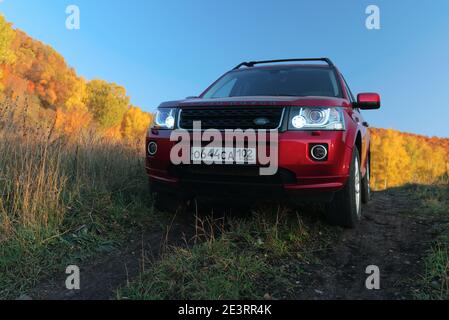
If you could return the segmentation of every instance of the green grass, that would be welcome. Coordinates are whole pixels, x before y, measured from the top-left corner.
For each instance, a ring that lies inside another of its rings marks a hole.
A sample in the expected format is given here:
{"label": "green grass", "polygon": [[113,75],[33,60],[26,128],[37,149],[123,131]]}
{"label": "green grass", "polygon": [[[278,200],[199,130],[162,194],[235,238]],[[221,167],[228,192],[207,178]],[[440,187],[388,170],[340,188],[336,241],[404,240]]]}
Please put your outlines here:
{"label": "green grass", "polygon": [[449,217],[449,185],[447,182],[443,184],[433,185],[416,185],[408,187],[410,193],[414,195],[415,199],[419,200],[420,206],[415,209],[415,213],[420,213],[427,214],[433,217]]}
{"label": "green grass", "polygon": [[415,211],[416,213],[429,215],[438,220],[439,224],[437,232],[438,236],[436,240],[428,252],[424,260],[425,266],[425,271],[420,282],[422,289],[415,295],[419,299],[438,299],[449,300],[449,205],[449,186],[446,184],[435,186],[422,186],[414,187],[414,194],[421,204]]}
{"label": "green grass", "polygon": [[[447,233],[445,237],[440,239],[433,247],[429,255],[426,260],[426,276],[427,282],[430,282],[432,289],[429,293],[430,298],[442,299],[449,300],[449,236]],[[448,228],[449,226],[445,226]]]}
{"label": "green grass", "polygon": [[425,272],[421,281],[422,286],[422,290],[417,294],[417,298],[422,299],[430,299],[449,300],[449,224],[442,226],[442,233],[429,251],[425,259]]}
{"label": "green grass", "polygon": [[158,262],[148,264],[140,278],[118,292],[118,299],[146,299],[150,300],[167,299],[263,299],[267,294],[276,298],[289,298],[295,286],[294,278],[301,273],[301,263],[305,263],[311,256],[311,252],[324,249],[329,243],[334,233],[330,229],[317,222],[306,224],[293,212],[285,210],[265,209],[247,218],[232,219],[218,237],[211,235],[203,237],[204,241],[189,248],[170,248]]}
{"label": "green grass", "polygon": [[238,248],[231,242],[221,238],[221,240],[195,246],[191,249],[174,248],[165,258],[151,267],[150,271],[143,274],[139,280],[132,286],[123,291],[120,295],[122,298],[159,300],[170,299],[200,299],[204,298],[213,299],[242,299],[257,296],[261,297],[263,293],[256,285],[258,277],[268,272],[268,266],[265,260],[254,252],[239,252]]}

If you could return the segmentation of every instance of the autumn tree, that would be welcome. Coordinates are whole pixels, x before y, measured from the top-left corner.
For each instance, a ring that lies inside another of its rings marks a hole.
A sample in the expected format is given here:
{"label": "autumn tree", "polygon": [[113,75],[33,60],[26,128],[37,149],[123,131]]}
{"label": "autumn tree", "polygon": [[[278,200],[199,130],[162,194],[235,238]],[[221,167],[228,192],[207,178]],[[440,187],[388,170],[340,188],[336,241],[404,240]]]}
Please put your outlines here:
{"label": "autumn tree", "polygon": [[11,27],[10,23],[6,22],[6,21],[2,15],[0,15],[0,65],[3,65],[7,63],[11,63],[14,59],[14,54],[11,48],[12,41],[14,40],[15,35],[14,31]]}
{"label": "autumn tree", "polygon": [[79,80],[74,70],[67,65],[63,57],[50,47],[42,43],[31,38],[23,32],[16,29],[14,39],[11,44],[11,49],[14,53],[15,59],[7,65],[8,74],[11,78],[6,77],[5,81],[10,83],[7,87],[10,94],[21,95],[28,93],[36,95],[40,100],[43,107],[52,109],[63,108],[75,89]]}
{"label": "autumn tree", "polygon": [[12,62],[15,57],[13,52],[11,48],[12,41],[14,40],[15,34],[13,29],[12,29],[10,24],[6,21],[2,15],[0,15],[0,94],[3,90],[4,86],[3,81],[4,83],[4,74],[8,64]]}
{"label": "autumn tree", "polygon": [[85,99],[87,92],[87,86],[86,82],[84,78],[80,78],[73,83],[70,94],[65,102],[63,109],[69,112],[76,111],[87,112],[89,111],[85,103]]}
{"label": "autumn tree", "polygon": [[[404,181],[408,180],[410,172],[409,170],[410,158],[407,153],[402,136],[398,135],[393,130],[387,130],[384,135],[374,138],[374,147],[372,151],[372,164],[373,162],[372,172],[378,182],[382,183],[384,188],[392,187],[400,185]],[[381,139],[378,141],[375,139]]]}
{"label": "autumn tree", "polygon": [[408,134],[393,130],[375,129],[371,129],[372,136],[371,153],[372,159],[371,163],[372,167],[372,186],[376,189],[383,189],[400,186],[408,183],[429,184],[438,182],[445,176],[447,180],[448,171],[449,139],[433,138],[429,138],[413,134]]}
{"label": "autumn tree", "polygon": [[87,107],[101,127],[105,128],[117,126],[121,124],[123,117],[127,110],[130,100],[130,98],[126,95],[126,91],[124,88],[113,83],[108,83],[102,80],[92,80],[87,84],[85,100],[84,101]]}
{"label": "autumn tree", "polygon": [[138,107],[131,106],[124,115],[121,127],[122,136],[126,139],[136,141],[141,141],[145,136],[145,134],[150,124],[152,117],[149,113],[144,112]]}

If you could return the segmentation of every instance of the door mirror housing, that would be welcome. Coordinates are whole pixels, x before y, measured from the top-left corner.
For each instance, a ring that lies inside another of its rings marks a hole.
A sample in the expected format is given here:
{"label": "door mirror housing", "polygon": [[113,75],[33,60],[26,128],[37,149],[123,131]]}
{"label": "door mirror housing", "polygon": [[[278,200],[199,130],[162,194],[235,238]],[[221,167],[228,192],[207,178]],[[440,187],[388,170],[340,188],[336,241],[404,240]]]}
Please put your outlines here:
{"label": "door mirror housing", "polygon": [[363,110],[370,110],[379,109],[381,106],[381,99],[379,94],[375,93],[362,93],[358,95],[357,100],[357,107]]}

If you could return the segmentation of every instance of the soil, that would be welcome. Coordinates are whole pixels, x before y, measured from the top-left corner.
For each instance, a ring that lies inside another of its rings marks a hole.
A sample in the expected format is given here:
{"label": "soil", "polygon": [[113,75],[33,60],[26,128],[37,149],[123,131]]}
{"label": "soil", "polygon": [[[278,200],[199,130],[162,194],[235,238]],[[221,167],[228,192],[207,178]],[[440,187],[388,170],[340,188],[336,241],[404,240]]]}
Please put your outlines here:
{"label": "soil", "polygon": [[65,270],[61,270],[61,275],[53,279],[47,279],[34,288],[30,296],[32,299],[47,300],[108,300],[117,298],[117,289],[126,285],[144,271],[144,265],[149,261],[154,261],[160,257],[164,249],[168,246],[186,246],[193,237],[194,228],[185,224],[176,224],[171,225],[165,230],[147,230],[134,238],[129,240],[127,245],[120,250],[106,255],[97,257],[92,261],[88,261],[84,267],[80,265],[80,290],[67,290],[65,283],[66,277]]}
{"label": "soil", "polygon": [[[337,242],[319,257],[319,263],[304,266],[307,275],[300,278],[296,299],[372,299],[376,300],[385,299],[412,299],[419,288],[418,280],[424,271],[424,263],[423,259],[435,236],[437,221],[431,218],[409,213],[419,205],[411,200],[410,193],[400,190],[375,193],[372,200],[364,209],[364,217],[357,229],[343,231]],[[371,273],[366,273],[366,268],[371,265],[379,267],[380,281],[380,288],[372,290],[366,289],[366,280]]]}
{"label": "soil", "polygon": [[[314,262],[303,266],[304,272],[296,282],[295,299],[406,299],[413,298],[413,292],[420,289],[416,281],[424,271],[423,259],[435,235],[435,221],[425,216],[407,214],[418,205],[410,199],[409,193],[401,189],[375,193],[370,204],[364,207],[364,217],[358,228],[351,230],[344,230],[340,233],[336,242],[327,250],[318,254]],[[167,231],[149,230],[130,240],[127,246],[116,252],[96,258],[81,269],[81,290],[70,291],[65,288],[65,280],[67,276],[62,270],[59,277],[41,282],[31,293],[30,297],[34,299],[83,299],[94,300],[113,299],[117,297],[117,289],[136,278],[144,268],[143,260],[157,260],[166,245],[177,246],[189,245],[189,241],[195,234],[195,228],[191,221],[179,219]],[[380,290],[368,290],[364,284],[369,275],[364,272],[369,265],[378,265],[380,272]]]}

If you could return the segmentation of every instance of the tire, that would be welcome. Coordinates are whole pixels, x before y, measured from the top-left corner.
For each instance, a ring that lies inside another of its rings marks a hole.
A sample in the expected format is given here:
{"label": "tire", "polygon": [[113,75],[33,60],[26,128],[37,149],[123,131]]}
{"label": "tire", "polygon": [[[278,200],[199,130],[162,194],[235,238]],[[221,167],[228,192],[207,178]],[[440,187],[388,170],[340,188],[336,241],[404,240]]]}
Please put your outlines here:
{"label": "tire", "polygon": [[362,180],[362,202],[363,204],[367,204],[371,199],[370,179],[371,171],[371,166],[370,168],[371,163],[370,158],[368,158],[367,163],[367,171],[365,176]]}
{"label": "tire", "polygon": [[354,146],[350,171],[350,175],[348,181],[343,189],[335,194],[334,199],[326,205],[326,217],[329,224],[339,226],[346,228],[355,228],[358,223],[361,219],[362,213],[362,200],[361,183],[360,158],[358,149]]}

